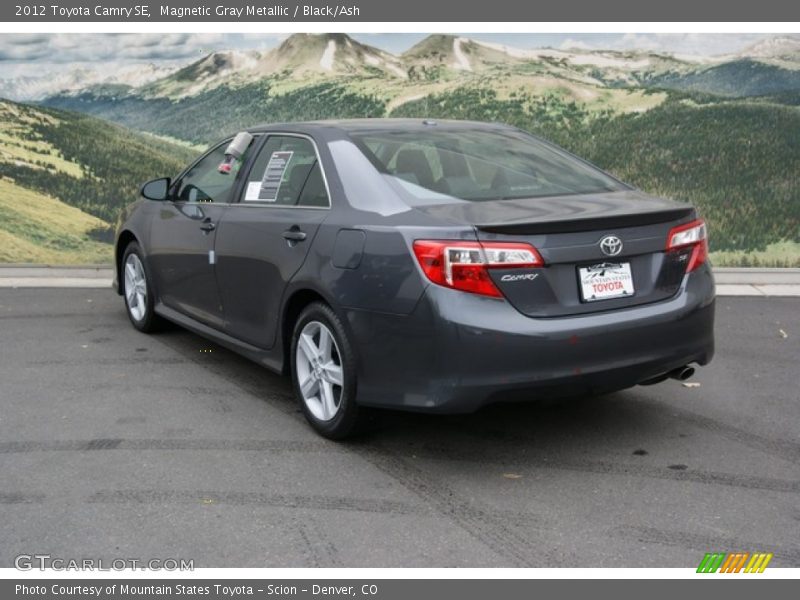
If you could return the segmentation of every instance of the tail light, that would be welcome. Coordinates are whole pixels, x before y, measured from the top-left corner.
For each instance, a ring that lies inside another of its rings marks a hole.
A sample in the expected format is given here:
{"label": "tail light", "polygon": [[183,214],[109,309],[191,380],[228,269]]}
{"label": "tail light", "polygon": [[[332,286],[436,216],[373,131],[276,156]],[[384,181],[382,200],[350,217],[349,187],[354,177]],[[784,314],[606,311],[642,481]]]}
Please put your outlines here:
{"label": "tail light", "polygon": [[425,275],[434,283],[450,288],[492,297],[502,297],[502,294],[490,277],[488,270],[492,268],[524,268],[541,267],[544,263],[537,250],[531,245],[524,243],[485,243],[454,240],[442,241],[416,240],[413,245],[414,252]]}
{"label": "tail light", "polygon": [[675,251],[691,249],[691,253],[686,268],[687,273],[694,270],[706,262],[708,255],[707,231],[705,223],[702,219],[698,219],[689,223],[672,228],[668,234],[667,243],[667,251]]}

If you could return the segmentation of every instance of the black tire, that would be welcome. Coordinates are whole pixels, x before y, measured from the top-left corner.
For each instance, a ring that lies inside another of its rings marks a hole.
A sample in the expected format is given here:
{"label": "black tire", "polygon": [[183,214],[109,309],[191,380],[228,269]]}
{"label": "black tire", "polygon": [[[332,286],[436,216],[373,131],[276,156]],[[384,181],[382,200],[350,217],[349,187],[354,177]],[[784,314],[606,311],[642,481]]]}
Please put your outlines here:
{"label": "black tire", "polygon": [[[130,242],[126,247],[123,255],[119,272],[119,283],[125,304],[127,314],[133,326],[138,330],[145,333],[151,333],[160,330],[164,324],[163,319],[154,312],[155,298],[155,289],[152,283],[152,279],[149,274],[143,252],[137,242]],[[126,282],[125,271],[130,255],[135,255],[139,260],[143,271],[146,284],[146,300],[144,304],[144,314],[138,319],[131,308],[126,291]]]}
{"label": "black tire", "polygon": [[[314,302],[307,306],[301,313],[295,322],[291,338],[290,353],[291,376],[296,396],[302,411],[311,426],[321,435],[329,439],[340,440],[362,431],[368,413],[356,403],[357,383],[357,364],[353,346],[339,318],[329,306],[321,302]],[[339,403],[334,417],[328,420],[323,420],[315,416],[303,396],[299,382],[297,352],[301,333],[309,324],[322,323],[333,336],[337,353],[343,376],[343,383],[338,397]]]}

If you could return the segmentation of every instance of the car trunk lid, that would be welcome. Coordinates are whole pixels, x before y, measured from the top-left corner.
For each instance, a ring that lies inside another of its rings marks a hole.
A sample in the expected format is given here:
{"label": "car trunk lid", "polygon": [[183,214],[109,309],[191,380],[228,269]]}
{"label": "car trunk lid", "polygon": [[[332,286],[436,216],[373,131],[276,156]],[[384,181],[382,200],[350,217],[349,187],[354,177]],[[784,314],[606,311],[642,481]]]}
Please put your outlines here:
{"label": "car trunk lid", "polygon": [[[525,242],[533,245],[544,259],[545,267],[526,269],[491,268],[489,275],[508,301],[524,314],[533,317],[557,317],[624,308],[663,300],[674,296],[682,283],[689,251],[666,252],[667,235],[672,227],[693,220],[695,212],[691,206],[648,196],[636,191],[543,198],[447,204],[417,208],[434,216],[473,226],[480,242]],[[615,238],[622,244],[619,252],[611,255],[601,247],[601,241],[608,237]],[[616,297],[598,300],[593,291],[595,283],[601,286],[600,297],[605,293],[620,294]],[[619,290],[602,291],[603,282],[621,286]],[[630,280],[623,286],[616,281],[629,276]]]}

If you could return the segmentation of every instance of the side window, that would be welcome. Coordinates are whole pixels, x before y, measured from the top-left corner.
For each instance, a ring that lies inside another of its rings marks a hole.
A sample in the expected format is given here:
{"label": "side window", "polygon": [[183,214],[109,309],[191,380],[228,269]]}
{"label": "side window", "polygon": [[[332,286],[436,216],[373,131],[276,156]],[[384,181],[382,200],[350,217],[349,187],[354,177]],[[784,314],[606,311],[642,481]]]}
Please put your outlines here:
{"label": "side window", "polygon": [[230,197],[239,169],[247,157],[247,152],[235,163],[230,173],[221,173],[218,168],[224,158],[226,149],[231,140],[228,140],[215,148],[194,165],[179,181],[175,190],[175,199],[179,201],[192,202],[206,202],[225,203],[230,201]]}
{"label": "side window", "polygon": [[329,202],[320,165],[312,142],[305,138],[275,135],[270,136],[262,148],[250,172],[243,201],[248,202],[263,202],[283,206],[328,207]]}

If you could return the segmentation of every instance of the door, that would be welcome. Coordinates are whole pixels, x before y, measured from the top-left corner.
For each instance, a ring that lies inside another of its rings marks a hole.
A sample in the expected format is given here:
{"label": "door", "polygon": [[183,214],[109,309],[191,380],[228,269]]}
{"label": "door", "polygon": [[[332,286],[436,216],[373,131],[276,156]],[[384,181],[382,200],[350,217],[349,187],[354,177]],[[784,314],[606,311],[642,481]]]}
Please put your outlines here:
{"label": "door", "polygon": [[255,159],[244,184],[239,202],[231,205],[217,231],[215,247],[217,258],[217,275],[225,317],[225,331],[235,337],[261,348],[271,348],[275,341],[282,296],[287,285],[303,263],[319,226],[327,215],[330,204],[326,181],[315,144],[310,138],[298,135],[281,134],[269,136]]}
{"label": "door", "polygon": [[[164,304],[212,327],[223,328],[223,316],[218,287],[215,277],[215,258],[213,253],[216,229],[231,198],[237,177],[238,167],[228,174],[221,173],[218,168],[223,159],[229,140],[211,150],[193,165],[176,181],[171,190],[171,200],[161,204],[151,224],[150,251],[149,257],[159,297]],[[237,163],[242,165],[243,157]]]}

